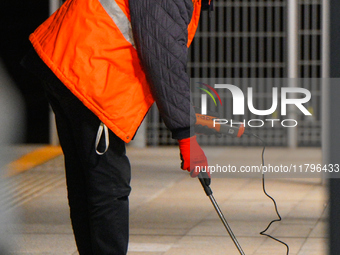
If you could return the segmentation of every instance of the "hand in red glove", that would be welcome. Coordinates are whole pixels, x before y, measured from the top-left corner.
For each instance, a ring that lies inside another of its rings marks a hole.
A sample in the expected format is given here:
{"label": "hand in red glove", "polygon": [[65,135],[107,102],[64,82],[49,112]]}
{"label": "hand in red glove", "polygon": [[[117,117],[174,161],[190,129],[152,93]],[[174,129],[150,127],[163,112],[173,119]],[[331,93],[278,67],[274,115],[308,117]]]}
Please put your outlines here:
{"label": "hand in red glove", "polygon": [[192,136],[192,137],[184,139],[178,140],[179,142],[180,154],[182,162],[181,164],[181,168],[190,172],[192,177],[196,177],[203,168],[208,174],[210,179],[210,174],[208,170],[208,164],[206,156],[196,139],[196,136]]}

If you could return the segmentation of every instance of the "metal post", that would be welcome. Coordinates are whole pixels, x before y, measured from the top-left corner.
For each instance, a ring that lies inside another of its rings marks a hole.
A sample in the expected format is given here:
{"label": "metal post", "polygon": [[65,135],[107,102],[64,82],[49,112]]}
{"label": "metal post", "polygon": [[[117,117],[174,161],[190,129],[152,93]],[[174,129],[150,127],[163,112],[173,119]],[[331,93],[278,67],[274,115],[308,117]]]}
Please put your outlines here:
{"label": "metal post", "polygon": [[[329,31],[329,46],[330,51],[329,58],[329,74],[330,78],[328,86],[329,90],[328,99],[329,108],[328,109],[330,118],[328,118],[328,122],[323,123],[323,127],[328,134],[326,134],[330,137],[328,145],[326,144],[328,153],[327,157],[329,160],[328,164],[339,164],[340,138],[340,134],[339,130],[340,124],[340,111],[339,113],[340,103],[339,99],[340,91],[339,81],[340,75],[340,38],[339,34],[340,28],[340,4],[339,0],[329,0],[329,18],[330,22]],[[340,205],[340,182],[339,173],[332,173],[329,182],[330,205],[329,216],[329,242],[330,246],[328,254],[332,255],[336,255],[340,254],[340,244],[339,240],[340,232],[340,221],[339,217]]]}
{"label": "metal post", "polygon": [[329,153],[328,149],[330,140],[329,133],[326,128],[327,122],[328,124],[330,120],[329,111],[329,88],[330,62],[329,64],[330,58],[330,44],[329,40],[330,30],[330,19],[329,0],[323,0],[322,3],[322,105],[321,103],[322,111],[322,143],[321,141],[322,147],[322,156],[323,164],[329,163]]}
{"label": "metal post", "polygon": [[60,6],[60,0],[49,0],[49,14],[52,15]]}
{"label": "metal post", "polygon": [[151,131],[153,136],[152,139],[152,146],[158,146],[160,142],[159,139],[159,112],[157,107],[154,103],[150,111],[151,117],[152,118],[152,122],[151,127],[152,127],[152,131]]}
{"label": "metal post", "polygon": [[[56,124],[54,114],[51,108],[50,107],[49,120],[50,120],[49,123],[49,141],[50,145],[54,145],[54,146],[59,144],[59,141],[57,133]],[[60,6],[60,0],[49,0],[49,14],[52,15]]]}
{"label": "metal post", "polygon": [[[299,44],[298,31],[299,25],[298,18],[298,0],[288,0],[287,5],[287,11],[288,25],[287,36],[288,58],[287,60],[288,70],[289,86],[293,87],[297,87],[298,69],[298,42]],[[291,148],[297,148],[297,128],[288,128],[288,146]],[[297,119],[296,109],[290,105],[288,114],[290,119]]]}

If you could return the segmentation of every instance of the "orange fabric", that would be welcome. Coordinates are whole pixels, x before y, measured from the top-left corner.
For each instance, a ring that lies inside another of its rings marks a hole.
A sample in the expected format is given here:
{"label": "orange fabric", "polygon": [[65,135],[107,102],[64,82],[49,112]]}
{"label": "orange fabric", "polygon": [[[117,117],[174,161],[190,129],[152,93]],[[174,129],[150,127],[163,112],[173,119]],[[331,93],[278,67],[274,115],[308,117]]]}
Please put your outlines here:
{"label": "orange fabric", "polygon": [[201,8],[201,0],[193,0],[194,10],[191,21],[188,26],[188,40],[187,47],[189,47],[193,39],[197,29],[200,16]]}
{"label": "orange fabric", "polygon": [[[131,140],[154,100],[152,96],[143,71],[140,65],[136,50],[124,37],[117,26],[102,6],[98,0],[81,1],[77,0],[67,0],[62,6],[30,35],[30,41],[40,57],[62,82],[105,124],[119,137],[127,143]],[[129,19],[128,0],[116,0],[117,4]]]}

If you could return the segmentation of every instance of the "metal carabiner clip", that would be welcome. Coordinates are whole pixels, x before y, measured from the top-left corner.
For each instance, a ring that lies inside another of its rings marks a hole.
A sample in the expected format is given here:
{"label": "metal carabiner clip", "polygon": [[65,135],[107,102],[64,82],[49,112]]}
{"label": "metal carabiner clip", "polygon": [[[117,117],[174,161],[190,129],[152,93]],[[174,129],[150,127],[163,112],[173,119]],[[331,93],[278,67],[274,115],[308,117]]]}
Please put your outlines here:
{"label": "metal carabiner clip", "polygon": [[[96,154],[101,155],[105,154],[109,147],[109,132],[107,126],[103,123],[101,122],[97,132],[96,140],[95,145]],[[98,151],[98,147],[103,133],[104,130],[105,147],[105,150],[102,152]]]}

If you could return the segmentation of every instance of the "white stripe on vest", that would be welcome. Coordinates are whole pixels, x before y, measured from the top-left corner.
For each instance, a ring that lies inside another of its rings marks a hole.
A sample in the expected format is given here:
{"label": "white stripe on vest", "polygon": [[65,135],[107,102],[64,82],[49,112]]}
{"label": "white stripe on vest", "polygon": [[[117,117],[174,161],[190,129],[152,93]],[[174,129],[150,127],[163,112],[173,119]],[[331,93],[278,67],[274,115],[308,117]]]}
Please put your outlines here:
{"label": "white stripe on vest", "polygon": [[133,39],[131,23],[119,6],[114,0],[99,0],[99,1],[105,10],[112,19],[119,29],[127,41],[132,44],[133,47],[135,47],[134,41]]}

